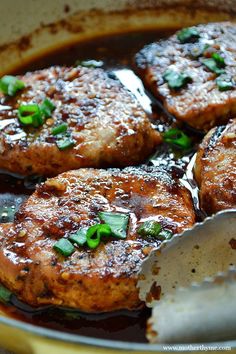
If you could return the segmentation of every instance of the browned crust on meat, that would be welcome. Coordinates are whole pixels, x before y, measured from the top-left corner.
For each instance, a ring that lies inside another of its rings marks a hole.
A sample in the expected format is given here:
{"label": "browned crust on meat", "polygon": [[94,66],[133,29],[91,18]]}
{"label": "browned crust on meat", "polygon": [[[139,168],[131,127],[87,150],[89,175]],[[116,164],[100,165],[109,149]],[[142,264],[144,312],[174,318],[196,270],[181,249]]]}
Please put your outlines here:
{"label": "browned crust on meat", "polygon": [[[21,208],[16,217],[14,224],[7,226],[2,225],[2,236],[0,236],[0,281],[13,291],[24,301],[32,305],[53,304],[74,307],[87,312],[99,312],[123,309],[135,309],[141,305],[136,287],[137,276],[142,260],[146,258],[152,248],[157,246],[160,242],[152,238],[144,239],[137,234],[137,229],[141,223],[148,219],[158,220],[162,225],[175,233],[180,232],[193,225],[195,218],[191,198],[188,191],[177,182],[166,172],[147,167],[142,169],[134,168],[128,168],[122,171],[118,170],[104,170],[84,169],[64,173],[55,178],[47,180],[44,184],[38,187],[36,191]],[[113,238],[101,243],[97,249],[93,250],[82,247],[77,249],[70,257],[65,258],[52,249],[55,241],[62,237],[66,237],[82,226],[88,226],[98,222],[97,213],[104,210],[129,213],[130,219],[127,239],[123,240]]]}
{"label": "browned crust on meat", "polygon": [[[12,99],[0,97],[0,104],[8,107],[0,107],[0,167],[15,172],[26,175],[37,174],[52,176],[68,170],[83,167],[108,167],[134,165],[143,162],[161,141],[159,133],[152,128],[147,116],[130,92],[123,87],[117,80],[110,79],[104,71],[99,69],[55,67],[25,74],[21,79],[28,87]],[[17,108],[22,104],[31,102],[39,104],[47,97],[55,104],[56,109],[42,127],[37,129],[22,127],[17,118]],[[65,122],[69,125],[68,131],[75,142],[75,146],[61,152],[56,145],[56,137],[52,137],[51,128]]]}
{"label": "browned crust on meat", "polygon": [[[193,59],[189,53],[193,44],[189,43],[181,44],[176,34],[169,38],[146,46],[136,55],[136,62],[137,68],[146,85],[163,103],[166,109],[178,119],[187,123],[192,127],[203,130],[208,130],[213,126],[226,123],[228,119],[236,114],[236,87],[230,91],[220,92],[216,84],[216,74],[212,72],[201,63],[201,59]],[[227,22],[198,25],[196,27],[201,37],[197,42],[199,44],[209,44],[210,46],[204,55],[208,58],[213,50],[220,53],[224,56],[226,65],[225,72],[228,76],[234,78],[236,74],[236,47],[235,43],[236,33],[236,25],[229,22]],[[180,72],[184,72],[192,78],[192,82],[178,91],[169,88],[167,83],[164,82],[163,75],[168,68]]]}
{"label": "browned crust on meat", "polygon": [[195,166],[195,176],[200,188],[200,199],[202,208],[208,213],[211,214],[224,209],[236,208],[236,119],[234,119],[225,127],[218,127],[211,130],[205,137],[199,148]]}

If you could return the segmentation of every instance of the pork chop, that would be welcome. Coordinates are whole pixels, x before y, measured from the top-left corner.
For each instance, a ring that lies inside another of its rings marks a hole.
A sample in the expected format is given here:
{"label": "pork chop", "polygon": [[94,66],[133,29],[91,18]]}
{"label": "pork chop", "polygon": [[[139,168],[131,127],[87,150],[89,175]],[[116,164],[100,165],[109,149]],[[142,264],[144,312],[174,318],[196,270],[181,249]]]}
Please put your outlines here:
{"label": "pork chop", "polygon": [[[27,73],[19,79],[27,86],[16,93],[14,97],[0,95],[0,168],[26,175],[35,174],[53,176],[65,171],[82,167],[109,167],[134,165],[143,162],[161,141],[159,133],[153,129],[146,115],[139,104],[129,91],[123,87],[118,80],[110,79],[102,69],[95,69],[80,67],[75,68],[57,67]],[[30,104],[41,106],[46,98],[55,108],[41,126],[35,127],[29,124],[22,124],[18,117],[20,107]],[[60,133],[61,125],[66,130]],[[55,132],[59,126],[59,132]]]}
{"label": "pork chop", "polygon": [[161,40],[146,46],[136,55],[136,65],[139,73],[145,84],[152,92],[152,93],[162,101],[166,109],[179,120],[187,123],[194,128],[202,130],[208,130],[216,125],[225,124],[236,112],[236,25],[228,22],[214,23],[204,24],[182,30],[165,40]]}
{"label": "pork chop", "polygon": [[228,126],[215,127],[206,135],[199,149],[197,156],[195,167],[195,176],[200,188],[200,199],[202,208],[209,214],[211,214],[224,209],[236,208],[236,118],[226,125]]}
{"label": "pork chop", "polygon": [[[121,170],[115,169],[105,170],[83,169],[67,172],[48,180],[37,188],[35,192],[22,206],[17,214],[13,224],[2,224],[0,240],[0,281],[18,295],[20,299],[34,306],[39,306],[43,304],[51,304],[75,308],[88,312],[101,312],[122,309],[135,309],[141,306],[136,286],[137,274],[143,261],[154,247],[161,243],[160,238],[150,234],[140,233],[140,227],[148,220],[161,225],[163,231],[169,233],[178,233],[193,225],[195,218],[192,202],[189,192],[167,172],[151,167],[136,168],[132,167]],[[113,237],[104,237],[96,248],[92,249],[85,245],[81,246],[73,246],[72,254],[65,256],[59,253],[54,247],[59,240],[66,240],[79,230],[95,225],[100,222],[98,216],[100,211],[124,216],[129,218],[127,230],[123,238]]]}

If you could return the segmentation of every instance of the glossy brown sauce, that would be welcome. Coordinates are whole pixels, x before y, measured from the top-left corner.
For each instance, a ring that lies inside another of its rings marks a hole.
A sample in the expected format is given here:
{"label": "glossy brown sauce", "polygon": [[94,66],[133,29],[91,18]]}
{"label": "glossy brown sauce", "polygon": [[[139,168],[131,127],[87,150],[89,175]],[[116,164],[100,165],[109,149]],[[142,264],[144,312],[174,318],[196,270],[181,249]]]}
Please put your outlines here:
{"label": "glossy brown sauce", "polygon": [[[54,307],[50,307],[43,310],[36,310],[20,302],[13,296],[11,302],[13,306],[8,306],[0,305],[0,310],[4,311],[11,317],[48,328],[60,330],[75,334],[85,335],[93,337],[135,342],[146,342],[145,334],[147,318],[150,316],[150,309],[145,309],[133,312],[125,311],[121,311],[107,314],[93,315],[65,311]],[[110,75],[114,75],[113,70],[121,70],[128,69],[134,72],[133,58],[135,53],[141,49],[144,45],[168,36],[175,30],[159,32],[154,31],[148,32],[123,34],[106,37],[81,43],[71,46],[42,58],[36,60],[26,67],[14,74],[19,74],[29,71],[48,67],[52,65],[70,65],[74,66],[77,60],[94,60],[102,67],[110,72]],[[36,183],[42,181],[42,178],[35,176],[24,178],[18,176],[10,175],[2,171],[0,174],[0,222],[6,222],[11,221],[15,211],[19,208],[20,204],[33,192]],[[179,177],[183,176],[194,152],[194,150],[184,155],[179,152],[173,151],[164,145],[158,148],[158,150],[154,157],[147,161],[148,164],[163,165],[171,169],[173,174]],[[172,118],[165,115],[162,110],[161,104],[151,97],[150,109],[154,111],[154,117],[159,116],[155,123],[160,131],[166,130],[172,123]],[[195,148],[202,137],[186,127],[188,133],[196,143]],[[195,202],[195,206],[198,207],[197,193],[193,182],[189,188],[193,191]]]}
{"label": "glossy brown sauce", "polygon": [[20,70],[16,71],[15,74],[19,74],[28,71],[40,69],[55,65],[61,65],[74,66],[77,60],[88,60],[90,59],[104,62],[104,68],[107,69],[130,67],[134,69],[133,60],[135,54],[145,45],[161,38],[166,38],[175,32],[175,29],[168,29],[170,30],[158,31],[148,31],[128,33],[101,37],[81,42],[74,46],[74,44],[63,49],[58,50],[52,53],[35,60]]}
{"label": "glossy brown sauce", "polygon": [[143,343],[147,342],[145,337],[146,327],[146,323],[151,314],[151,310],[145,309],[138,311],[120,311],[112,313],[94,315],[64,310],[55,307],[39,310],[35,310],[13,298],[11,305],[6,306],[0,303],[0,311],[2,311],[12,318],[36,325],[69,333],[104,339],[118,340],[122,341]]}

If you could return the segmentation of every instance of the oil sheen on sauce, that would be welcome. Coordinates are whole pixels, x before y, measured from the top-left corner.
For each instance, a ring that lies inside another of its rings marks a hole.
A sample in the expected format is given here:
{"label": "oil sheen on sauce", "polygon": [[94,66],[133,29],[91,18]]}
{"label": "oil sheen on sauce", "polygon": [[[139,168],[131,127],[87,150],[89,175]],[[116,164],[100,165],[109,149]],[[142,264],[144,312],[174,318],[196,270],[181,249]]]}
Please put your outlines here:
{"label": "oil sheen on sauce", "polygon": [[[168,36],[175,30],[162,32],[150,31],[110,36],[77,44],[51,54],[34,61],[14,74],[18,74],[55,65],[75,66],[77,61],[91,60],[93,64],[103,68],[108,71],[109,75],[118,77],[135,95],[148,113],[153,112],[158,118],[154,123],[161,132],[169,128],[172,124],[172,119],[164,114],[161,105],[153,97],[147,96],[134,71],[133,58],[135,53],[141,49],[144,45]],[[133,342],[146,342],[145,333],[147,320],[150,315],[150,310],[144,309],[132,312],[126,311],[121,311],[113,313],[96,315],[90,315],[68,310],[51,307],[36,310],[22,303],[13,296],[12,301],[12,306],[5,306],[0,303],[0,310],[4,311],[11,317],[48,328],[66,331],[70,333],[94,337]],[[43,177],[33,176],[25,178],[8,174],[4,171],[0,171],[0,222],[7,222],[12,221],[14,214],[22,203],[33,191],[37,183],[43,181]],[[167,166],[175,176],[183,177],[194,151],[184,155],[163,145],[154,156],[147,161],[148,164],[161,165]],[[194,184],[189,183],[189,188],[193,194],[196,207],[198,203]],[[197,145],[200,137],[189,129],[188,134],[192,136]]]}

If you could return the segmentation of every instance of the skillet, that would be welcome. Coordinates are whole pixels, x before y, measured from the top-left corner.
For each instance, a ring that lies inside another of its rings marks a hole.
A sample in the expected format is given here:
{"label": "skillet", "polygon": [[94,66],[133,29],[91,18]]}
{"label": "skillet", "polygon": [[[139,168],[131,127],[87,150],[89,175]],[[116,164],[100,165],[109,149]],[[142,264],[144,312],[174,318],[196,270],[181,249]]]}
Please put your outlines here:
{"label": "skillet", "polygon": [[[1,23],[0,53],[0,75],[13,71],[38,57],[69,44],[111,34],[144,30],[161,30],[184,27],[203,22],[229,20],[233,21],[236,17],[236,5],[235,1],[210,0],[206,1],[196,0],[183,1],[179,0],[155,1],[120,1],[116,2],[107,0],[93,1],[89,0],[83,1],[66,1],[62,0],[55,2],[43,0],[36,2],[32,0],[24,0],[17,2],[10,0],[2,0],[0,4]],[[85,353],[94,353],[141,352],[145,353],[167,351],[165,345],[154,345],[106,340],[65,333],[47,329],[10,318],[6,313],[2,312],[0,319],[0,342],[2,346],[18,353],[74,353],[78,352]],[[206,343],[210,347],[219,346],[236,348],[236,341],[221,343]],[[200,348],[201,344],[194,346],[193,342],[191,345],[178,345],[182,352]]]}

